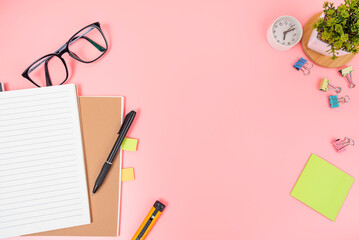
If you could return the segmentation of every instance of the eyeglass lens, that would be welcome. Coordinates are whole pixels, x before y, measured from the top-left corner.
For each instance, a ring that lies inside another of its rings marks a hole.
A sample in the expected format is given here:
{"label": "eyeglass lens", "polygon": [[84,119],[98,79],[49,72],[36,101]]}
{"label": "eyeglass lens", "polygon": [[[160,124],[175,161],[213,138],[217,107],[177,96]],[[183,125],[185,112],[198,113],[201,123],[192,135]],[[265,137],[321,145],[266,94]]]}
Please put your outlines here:
{"label": "eyeglass lens", "polygon": [[90,62],[95,60],[105,53],[107,47],[105,40],[99,29],[93,27],[89,27],[84,29],[73,37],[70,41],[69,46],[69,50],[72,55],[79,60],[86,62]]}
{"label": "eyeglass lens", "polygon": [[[54,55],[49,57],[45,57],[39,60],[30,68],[28,72],[29,76],[36,84],[40,86],[57,85],[61,84],[66,78],[67,74],[65,66],[60,58]],[[46,84],[46,74],[51,81],[51,83],[50,84]]]}

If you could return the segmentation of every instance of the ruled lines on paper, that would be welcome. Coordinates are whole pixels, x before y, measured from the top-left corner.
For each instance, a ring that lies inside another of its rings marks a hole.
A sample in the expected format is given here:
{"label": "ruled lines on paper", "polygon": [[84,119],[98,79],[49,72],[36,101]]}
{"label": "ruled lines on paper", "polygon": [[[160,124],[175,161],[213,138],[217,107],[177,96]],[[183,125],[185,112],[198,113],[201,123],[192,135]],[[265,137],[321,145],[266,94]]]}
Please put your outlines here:
{"label": "ruled lines on paper", "polygon": [[87,187],[77,101],[75,85],[66,85],[53,87],[5,92],[0,95],[0,238],[15,236],[81,225],[90,223]]}

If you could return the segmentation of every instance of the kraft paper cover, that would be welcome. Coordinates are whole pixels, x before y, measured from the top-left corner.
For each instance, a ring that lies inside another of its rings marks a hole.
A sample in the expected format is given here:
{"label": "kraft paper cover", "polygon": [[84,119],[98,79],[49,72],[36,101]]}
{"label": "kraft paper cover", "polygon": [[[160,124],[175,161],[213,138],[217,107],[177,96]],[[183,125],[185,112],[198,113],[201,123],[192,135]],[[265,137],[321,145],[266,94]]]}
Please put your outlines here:
{"label": "kraft paper cover", "polygon": [[119,209],[118,205],[119,201],[120,181],[121,150],[117,155],[109,172],[103,184],[97,192],[92,197],[92,188],[102,166],[106,160],[117,138],[117,133],[120,129],[123,112],[123,97],[79,97],[82,132],[85,156],[85,162],[90,206],[91,220],[91,224],[69,228],[50,231],[29,235],[32,236],[118,236]]}

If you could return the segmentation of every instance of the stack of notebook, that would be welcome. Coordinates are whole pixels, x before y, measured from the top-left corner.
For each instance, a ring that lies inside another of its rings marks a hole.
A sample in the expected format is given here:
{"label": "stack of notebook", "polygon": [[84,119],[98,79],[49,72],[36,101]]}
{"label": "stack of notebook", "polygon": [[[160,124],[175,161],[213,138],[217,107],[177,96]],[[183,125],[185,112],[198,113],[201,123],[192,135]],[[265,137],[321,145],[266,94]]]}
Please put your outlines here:
{"label": "stack of notebook", "polygon": [[118,236],[119,206],[121,189],[120,178],[122,159],[121,153],[117,156],[103,186],[94,196],[90,195],[94,182],[116,139],[116,134],[122,122],[124,106],[122,97],[77,97],[76,85],[69,85],[4,92],[0,94],[0,230],[0,238],[22,235],[65,236]]}

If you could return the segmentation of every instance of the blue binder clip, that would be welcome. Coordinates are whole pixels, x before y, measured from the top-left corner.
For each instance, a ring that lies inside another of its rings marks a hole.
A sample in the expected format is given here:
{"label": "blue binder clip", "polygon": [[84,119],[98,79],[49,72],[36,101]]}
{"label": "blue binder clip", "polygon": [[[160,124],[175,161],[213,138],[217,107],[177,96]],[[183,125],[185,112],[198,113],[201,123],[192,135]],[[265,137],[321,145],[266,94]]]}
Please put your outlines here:
{"label": "blue binder clip", "polygon": [[338,98],[338,96],[336,95],[332,95],[334,96],[329,96],[330,107],[332,108],[336,108],[339,107],[339,103],[345,103],[349,102],[350,98],[348,95],[346,95],[343,97]]}
{"label": "blue binder clip", "polygon": [[300,58],[293,66],[297,71],[301,70],[302,71],[304,75],[308,75],[310,74],[310,70],[313,66],[313,64],[308,62],[306,59],[302,58]]}

